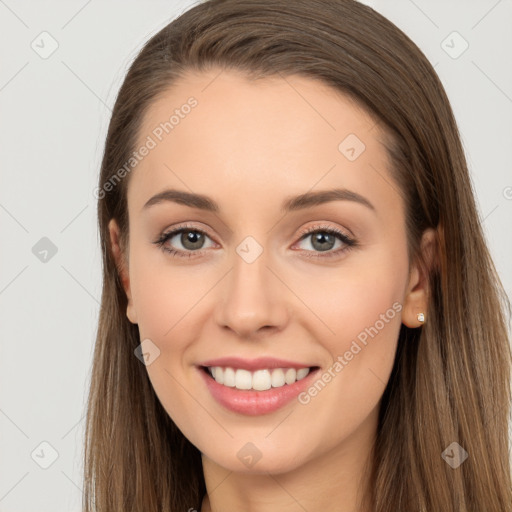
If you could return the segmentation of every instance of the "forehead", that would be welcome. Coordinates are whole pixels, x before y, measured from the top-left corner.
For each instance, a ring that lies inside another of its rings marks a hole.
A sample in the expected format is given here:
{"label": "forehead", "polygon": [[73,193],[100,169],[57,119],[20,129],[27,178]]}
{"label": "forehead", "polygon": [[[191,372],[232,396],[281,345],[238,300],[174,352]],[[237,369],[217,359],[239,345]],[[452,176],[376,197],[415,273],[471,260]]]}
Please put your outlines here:
{"label": "forehead", "polygon": [[167,186],[173,185],[199,192],[222,189],[222,185],[251,191],[252,198],[259,196],[258,200],[278,194],[283,195],[306,192],[317,184],[321,188],[336,186],[365,190],[369,194],[382,185],[382,178],[387,179],[387,152],[379,140],[382,134],[376,120],[349,97],[317,80],[299,76],[275,76],[254,80],[237,71],[214,69],[207,72],[188,72],[152,103],[141,124],[137,148],[150,140],[152,148],[137,165],[129,190],[129,201],[140,208],[143,200]]}
{"label": "forehead", "polygon": [[[175,113],[169,133],[175,136],[187,130],[187,123],[181,123],[186,117],[192,117],[198,122],[207,123],[209,128],[214,128],[210,134],[211,139],[218,133],[224,138],[229,133],[241,136],[248,132],[262,136],[266,134],[269,138],[278,133],[281,148],[289,141],[294,145],[311,135],[323,133],[335,142],[348,128],[362,135],[376,126],[378,121],[349,96],[318,80],[298,75],[286,76],[271,76],[254,79],[239,71],[215,69],[203,72],[188,71],[151,103],[142,123],[140,136],[149,133],[159,124],[170,120]],[[191,98],[198,104],[192,110],[186,107]],[[289,128],[286,132],[281,131],[283,127]]]}

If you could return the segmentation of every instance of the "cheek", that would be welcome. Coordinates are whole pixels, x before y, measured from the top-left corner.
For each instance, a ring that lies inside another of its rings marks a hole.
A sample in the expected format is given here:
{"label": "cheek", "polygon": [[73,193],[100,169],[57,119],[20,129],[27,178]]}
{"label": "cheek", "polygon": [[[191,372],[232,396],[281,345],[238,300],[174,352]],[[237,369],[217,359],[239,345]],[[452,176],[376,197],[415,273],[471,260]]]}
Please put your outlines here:
{"label": "cheek", "polygon": [[158,354],[146,368],[151,384],[163,407],[181,429],[188,432],[193,431],[194,422],[190,420],[196,414],[195,403],[184,389],[190,387],[186,382],[184,371],[186,350],[194,336],[193,327],[194,314],[197,310],[198,301],[209,290],[204,280],[196,279],[183,267],[173,266],[158,254],[158,250],[134,247],[130,255],[130,286],[135,307],[141,341],[149,339],[155,345],[151,345],[154,354]]}
{"label": "cheek", "polygon": [[204,270],[201,279],[201,271],[190,266],[180,266],[172,263],[171,257],[161,253],[157,247],[145,248],[135,246],[130,256],[130,286],[134,305],[136,310],[138,323],[141,339],[148,338],[158,340],[172,340],[175,348],[181,338],[175,334],[189,321],[189,315],[193,315],[194,307],[207,292],[208,288],[204,278]]}
{"label": "cheek", "polygon": [[318,310],[323,324],[315,329],[315,339],[329,353],[332,360],[328,367],[331,371],[331,378],[326,374],[325,380],[336,382],[332,387],[343,393],[347,401],[351,402],[353,411],[359,410],[359,403],[364,408],[368,405],[375,404],[387,381],[393,364],[401,321],[402,304],[399,292],[400,288],[389,275],[384,279],[369,273],[365,279],[355,275],[346,278],[340,283],[333,282],[325,289],[323,294],[315,299],[310,295],[311,309]]}
{"label": "cheek", "polygon": [[158,347],[153,349],[159,355],[146,368],[154,390],[165,409],[177,424],[188,431],[193,430],[194,422],[189,420],[197,414],[196,405],[185,388],[190,388],[190,374],[191,361],[189,351],[191,345],[200,338],[200,329],[207,320],[205,310],[208,292],[218,280],[217,273],[205,276],[204,268],[177,265],[155,248],[148,249],[136,246],[130,254],[130,285],[137,316],[138,326],[141,341],[148,339]]}
{"label": "cheek", "polygon": [[[301,402],[320,425],[337,425],[324,431],[325,439],[334,442],[342,435],[348,435],[357,428],[378,404],[386,387],[393,365],[401,323],[403,291],[407,277],[408,262],[405,248],[393,250],[389,248],[360,258],[349,268],[339,273],[339,277],[328,282],[324,280],[323,293],[309,294],[311,308],[318,312],[323,321],[322,328],[316,331],[316,339],[329,353],[332,360],[300,398]],[[325,404],[336,404],[335,407],[325,407]]]}
{"label": "cheek", "polygon": [[348,350],[353,340],[358,339],[363,342],[370,337],[377,337],[381,340],[394,340],[401,323],[401,310],[405,285],[407,278],[408,263],[406,247],[392,247],[384,245],[373,250],[355,252],[337,267],[326,268],[319,267],[306,274],[302,271],[290,276],[294,283],[294,292],[301,298],[311,313],[306,313],[307,322],[313,326],[312,318],[317,317],[315,333],[318,340],[323,340],[333,357]]}

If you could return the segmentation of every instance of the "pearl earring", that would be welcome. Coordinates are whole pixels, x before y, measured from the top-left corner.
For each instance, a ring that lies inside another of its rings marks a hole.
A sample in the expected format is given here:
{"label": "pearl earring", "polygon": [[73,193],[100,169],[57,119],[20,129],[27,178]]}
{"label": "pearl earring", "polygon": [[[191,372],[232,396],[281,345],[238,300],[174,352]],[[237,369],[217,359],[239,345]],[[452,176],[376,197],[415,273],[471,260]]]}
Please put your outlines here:
{"label": "pearl earring", "polygon": [[418,321],[423,323],[425,321],[425,317],[423,312],[419,313],[418,312],[417,317]]}

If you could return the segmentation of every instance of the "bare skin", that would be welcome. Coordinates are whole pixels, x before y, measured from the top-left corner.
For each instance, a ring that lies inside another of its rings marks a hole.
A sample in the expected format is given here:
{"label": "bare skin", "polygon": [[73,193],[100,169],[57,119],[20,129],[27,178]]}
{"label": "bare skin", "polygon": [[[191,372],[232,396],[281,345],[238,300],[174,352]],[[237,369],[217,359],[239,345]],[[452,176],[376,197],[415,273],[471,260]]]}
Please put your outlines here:
{"label": "bare skin", "polygon": [[[387,152],[378,139],[380,127],[349,99],[317,81],[297,76],[248,81],[243,74],[217,69],[202,73],[189,73],[152,105],[144,120],[140,142],[192,95],[198,103],[142,160],[132,173],[128,196],[130,230],[129,259],[119,251],[117,222],[110,221],[111,248],[119,264],[128,300],[127,318],[139,326],[141,340],[149,338],[161,352],[146,371],[162,404],[186,437],[201,451],[207,492],[200,511],[292,512],[360,512],[358,491],[366,482],[364,466],[371,456],[381,398],[392,369],[400,326],[420,327],[416,314],[427,309],[426,279],[407,256],[404,205],[388,170]],[[196,365],[208,359],[234,355],[248,359],[266,356],[288,359],[320,368],[319,377],[331,369],[331,380],[304,404],[295,399],[273,413],[250,416],[227,410],[212,397]],[[342,187],[363,196],[374,208],[352,200],[337,200],[283,213],[280,205],[290,196]],[[167,188],[207,195],[219,205],[218,213],[167,201],[142,208],[151,197]],[[316,235],[300,236],[307,228],[336,229],[358,242],[354,247],[332,235],[330,248],[314,243]],[[161,234],[186,224],[191,233],[205,232],[202,245],[185,244],[187,233],[175,235],[161,247],[154,243]],[[338,146],[350,134],[355,134],[366,147],[352,162]],[[249,264],[236,249],[250,235],[264,251]],[[250,441],[262,456],[251,468],[236,455]],[[352,357],[345,355],[370,325],[379,331]],[[348,363],[332,377],[333,365],[340,355]],[[171,248],[192,257],[174,257],[163,248]],[[428,244],[434,233],[427,231],[423,240]]]}

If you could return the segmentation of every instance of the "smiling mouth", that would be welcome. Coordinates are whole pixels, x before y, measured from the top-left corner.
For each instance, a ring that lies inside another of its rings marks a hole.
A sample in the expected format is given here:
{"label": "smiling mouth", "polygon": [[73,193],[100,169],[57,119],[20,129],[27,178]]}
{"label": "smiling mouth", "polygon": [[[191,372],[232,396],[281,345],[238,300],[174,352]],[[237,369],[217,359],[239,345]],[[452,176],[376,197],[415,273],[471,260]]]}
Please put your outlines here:
{"label": "smiling mouth", "polygon": [[211,378],[223,386],[243,390],[264,391],[273,388],[278,388],[291,385],[303,379],[311,372],[319,368],[318,366],[299,368],[301,369],[289,368],[283,368],[261,369],[253,371],[218,366],[212,367],[201,366],[201,369]]}

